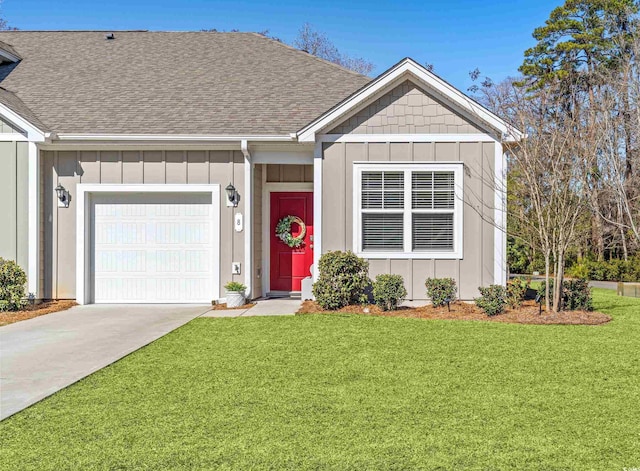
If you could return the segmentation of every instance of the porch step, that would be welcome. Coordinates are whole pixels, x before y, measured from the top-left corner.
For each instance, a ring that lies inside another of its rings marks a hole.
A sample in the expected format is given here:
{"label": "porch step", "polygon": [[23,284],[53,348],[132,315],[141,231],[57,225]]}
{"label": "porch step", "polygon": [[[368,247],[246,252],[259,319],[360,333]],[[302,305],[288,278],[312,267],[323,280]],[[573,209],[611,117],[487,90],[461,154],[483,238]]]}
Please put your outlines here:
{"label": "porch step", "polygon": [[301,299],[301,292],[299,291],[272,291],[267,293],[267,298],[284,298],[297,299]]}

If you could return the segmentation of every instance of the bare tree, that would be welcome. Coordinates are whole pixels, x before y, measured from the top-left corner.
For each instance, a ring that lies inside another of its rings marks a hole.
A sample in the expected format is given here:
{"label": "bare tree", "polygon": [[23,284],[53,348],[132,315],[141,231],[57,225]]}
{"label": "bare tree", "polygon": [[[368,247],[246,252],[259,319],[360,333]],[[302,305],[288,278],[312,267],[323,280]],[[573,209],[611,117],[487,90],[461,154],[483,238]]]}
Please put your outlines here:
{"label": "bare tree", "polygon": [[367,75],[374,69],[374,64],[362,58],[350,56],[340,52],[330,39],[323,33],[316,30],[309,24],[305,23],[299,31],[298,35],[294,41],[294,46],[315,56],[362,74]]}

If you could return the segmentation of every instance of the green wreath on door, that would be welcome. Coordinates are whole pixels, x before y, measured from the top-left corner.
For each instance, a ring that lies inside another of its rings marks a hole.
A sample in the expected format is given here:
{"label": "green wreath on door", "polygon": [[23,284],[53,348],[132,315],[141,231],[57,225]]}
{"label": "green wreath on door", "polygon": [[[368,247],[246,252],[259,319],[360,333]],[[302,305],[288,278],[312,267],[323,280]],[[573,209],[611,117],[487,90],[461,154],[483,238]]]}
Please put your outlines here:
{"label": "green wreath on door", "polygon": [[[276,228],[276,236],[285,244],[292,248],[300,248],[303,244],[306,233],[306,226],[300,218],[292,215],[288,215],[278,221]],[[293,223],[300,225],[300,234],[295,238],[291,233],[291,228]]]}

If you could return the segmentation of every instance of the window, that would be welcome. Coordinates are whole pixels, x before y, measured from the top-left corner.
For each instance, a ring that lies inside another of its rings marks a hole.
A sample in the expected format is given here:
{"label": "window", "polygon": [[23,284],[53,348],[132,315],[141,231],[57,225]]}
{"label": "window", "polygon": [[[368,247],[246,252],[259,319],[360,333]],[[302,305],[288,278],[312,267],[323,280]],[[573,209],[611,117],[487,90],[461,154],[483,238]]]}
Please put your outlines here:
{"label": "window", "polygon": [[365,257],[378,258],[408,257],[413,258],[462,258],[462,164],[386,164],[364,164],[354,164],[354,246],[356,251]]}

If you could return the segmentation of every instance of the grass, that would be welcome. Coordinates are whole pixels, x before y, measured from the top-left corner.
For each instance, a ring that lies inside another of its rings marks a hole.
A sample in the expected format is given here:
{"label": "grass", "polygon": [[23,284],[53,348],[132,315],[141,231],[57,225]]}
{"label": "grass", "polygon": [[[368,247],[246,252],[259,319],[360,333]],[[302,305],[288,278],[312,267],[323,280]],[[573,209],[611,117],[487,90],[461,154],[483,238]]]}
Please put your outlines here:
{"label": "grass", "polygon": [[199,319],[109,367],[0,423],[0,469],[517,469],[621,469],[640,466],[640,299],[618,298],[613,292],[595,290],[596,308],[613,316],[613,322],[600,326],[536,326],[463,321],[431,321],[360,316],[307,316],[276,318]]}

